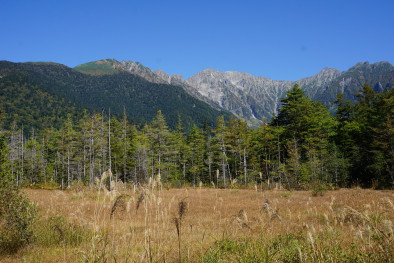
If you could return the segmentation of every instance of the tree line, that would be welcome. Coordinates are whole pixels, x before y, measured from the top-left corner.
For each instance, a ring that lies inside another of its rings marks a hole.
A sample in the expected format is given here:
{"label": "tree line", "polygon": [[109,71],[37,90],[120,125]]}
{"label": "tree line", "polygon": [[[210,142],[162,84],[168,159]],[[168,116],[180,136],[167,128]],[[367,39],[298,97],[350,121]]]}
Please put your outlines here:
{"label": "tree line", "polygon": [[393,89],[378,93],[365,84],[358,94],[356,103],[344,100],[342,94],[338,94],[336,102],[337,112],[334,117],[324,105],[305,96],[304,91],[295,85],[281,101],[281,107],[270,122],[265,121],[257,130],[250,129],[242,119],[218,117],[215,128],[206,124],[201,127],[194,126],[186,135],[180,116],[175,129],[169,129],[165,118],[160,110],[152,121],[141,128],[129,123],[125,109],[122,118],[113,117],[108,109],[94,115],[85,111],[79,121],[73,122],[70,114],[60,129],[46,127],[39,135],[33,130],[26,137],[21,126],[11,125],[11,129],[1,135],[7,138],[8,174],[18,186],[53,181],[65,187],[70,186],[75,182],[91,186],[106,171],[110,169],[113,175],[112,180],[142,184],[157,178],[163,183],[169,183],[174,186],[208,184],[214,184],[218,187],[228,187],[235,184],[275,183],[279,187],[294,189],[302,188],[314,182],[319,182],[336,186],[348,186],[356,184],[366,187],[392,188],[394,180],[393,171],[394,158],[393,137]]}

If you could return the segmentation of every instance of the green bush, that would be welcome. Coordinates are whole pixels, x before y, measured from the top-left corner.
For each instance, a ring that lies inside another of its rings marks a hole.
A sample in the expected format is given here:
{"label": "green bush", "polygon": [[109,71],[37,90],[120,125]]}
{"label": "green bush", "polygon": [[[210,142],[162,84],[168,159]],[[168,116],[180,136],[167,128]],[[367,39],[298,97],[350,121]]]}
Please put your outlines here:
{"label": "green bush", "polygon": [[315,181],[311,183],[311,186],[312,196],[316,197],[317,196],[323,196],[328,189],[326,185],[326,184],[322,183],[324,182],[319,181]]}
{"label": "green bush", "polygon": [[33,235],[33,224],[36,218],[36,207],[24,196],[16,189],[0,189],[0,254],[9,253],[14,253],[20,248],[29,243]]}
{"label": "green bush", "polygon": [[8,150],[6,146],[6,140],[4,135],[0,133],[0,254],[10,253],[14,253],[20,248],[29,243],[33,235],[33,230],[32,226],[36,217],[36,207],[30,203],[28,199],[20,193],[15,183],[11,178],[9,171]]}

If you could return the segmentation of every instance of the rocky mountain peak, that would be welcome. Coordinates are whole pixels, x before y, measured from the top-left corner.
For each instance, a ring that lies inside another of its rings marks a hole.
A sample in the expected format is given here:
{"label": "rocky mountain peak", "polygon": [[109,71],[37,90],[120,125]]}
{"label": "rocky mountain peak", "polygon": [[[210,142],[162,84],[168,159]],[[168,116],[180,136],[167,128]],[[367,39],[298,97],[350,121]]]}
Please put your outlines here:
{"label": "rocky mountain peak", "polygon": [[159,79],[163,81],[165,83],[169,83],[167,84],[171,83],[171,76],[160,69],[159,69],[155,71],[154,72],[154,73],[158,78]]}
{"label": "rocky mountain peak", "polygon": [[204,74],[211,74],[215,72],[217,72],[219,71],[211,68],[206,68],[208,69],[205,69],[197,73],[197,74],[201,74],[199,73]]}
{"label": "rocky mountain peak", "polygon": [[177,74],[173,74],[172,77],[177,80],[184,82],[184,79],[182,75]]}
{"label": "rocky mountain peak", "polygon": [[327,68],[323,68],[317,75],[337,75],[341,74],[341,71],[337,69],[333,68],[331,68],[325,67]]}

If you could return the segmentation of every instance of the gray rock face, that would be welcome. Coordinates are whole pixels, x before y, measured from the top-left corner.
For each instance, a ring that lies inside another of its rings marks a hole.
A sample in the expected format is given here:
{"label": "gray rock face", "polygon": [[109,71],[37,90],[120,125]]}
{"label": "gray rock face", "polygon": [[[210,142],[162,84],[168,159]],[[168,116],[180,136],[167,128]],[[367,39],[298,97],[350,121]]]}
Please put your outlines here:
{"label": "gray rock face", "polygon": [[340,70],[326,68],[314,76],[296,81],[280,81],[274,80],[260,76],[254,76],[250,74],[233,71],[222,72],[210,69],[204,70],[186,80],[187,84],[195,89],[203,96],[208,98],[216,104],[238,116],[246,119],[250,121],[256,120],[260,121],[264,118],[269,118],[276,113],[280,102],[280,98],[284,97],[287,91],[297,83],[306,90],[309,95],[315,92],[314,87],[325,85],[341,74]]}
{"label": "gray rock face", "polygon": [[140,76],[146,79],[151,82],[176,85],[183,86],[184,84],[183,76],[175,74],[174,75],[170,75],[166,73],[160,69],[153,71],[149,68],[144,66],[138,62],[126,61],[121,61],[120,63],[120,67],[119,69],[125,70],[133,74],[139,75]]}

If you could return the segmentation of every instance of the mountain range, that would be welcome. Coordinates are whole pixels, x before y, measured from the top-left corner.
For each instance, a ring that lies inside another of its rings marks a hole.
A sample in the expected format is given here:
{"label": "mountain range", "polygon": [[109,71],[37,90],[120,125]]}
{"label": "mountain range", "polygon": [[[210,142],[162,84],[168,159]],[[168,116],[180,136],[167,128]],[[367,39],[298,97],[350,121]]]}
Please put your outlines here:
{"label": "mountain range", "polygon": [[91,113],[100,113],[110,108],[112,113],[120,117],[125,109],[131,121],[142,124],[151,120],[158,110],[162,110],[170,127],[174,129],[180,116],[187,131],[195,124],[201,126],[205,123],[213,126],[218,116],[223,115],[228,119],[230,115],[245,119],[252,126],[256,127],[265,119],[269,119],[279,111],[281,98],[285,97],[288,90],[297,83],[311,99],[319,100],[333,111],[334,107],[333,103],[338,93],[344,93],[344,99],[352,101],[356,99],[355,95],[366,82],[378,92],[391,88],[394,83],[394,68],[389,62],[367,63],[358,63],[346,71],[329,68],[325,68],[315,75],[295,81],[274,80],[261,76],[254,76],[247,73],[206,69],[186,79],[179,75],[170,75],[160,70],[154,71],[138,62],[105,59],[91,62],[72,68],[56,63],[16,63],[0,60],[0,124],[2,112],[7,116],[3,122],[6,128],[10,128],[13,124],[40,129],[52,125],[59,128],[69,114],[74,118],[81,118],[84,109]]}
{"label": "mountain range", "polygon": [[151,82],[169,84],[183,87],[189,94],[209,104],[217,109],[228,111],[237,117],[244,118],[253,126],[260,124],[263,119],[269,119],[276,114],[280,106],[280,99],[285,96],[287,91],[297,83],[311,99],[320,101],[333,111],[336,107],[332,104],[338,93],[344,93],[344,99],[352,101],[356,99],[355,94],[367,83],[377,91],[381,92],[386,89],[390,89],[394,83],[394,67],[388,62],[380,62],[372,64],[368,62],[358,63],[346,71],[330,68],[325,68],[315,75],[294,81],[273,80],[262,76],[254,76],[248,73],[233,71],[222,71],[211,69],[206,69],[186,79],[179,75],[170,75],[160,70],[153,71],[137,62],[127,61],[119,62],[113,59],[108,59],[89,63],[78,66],[74,69],[89,74],[106,74],[118,71],[124,71],[141,76]]}

